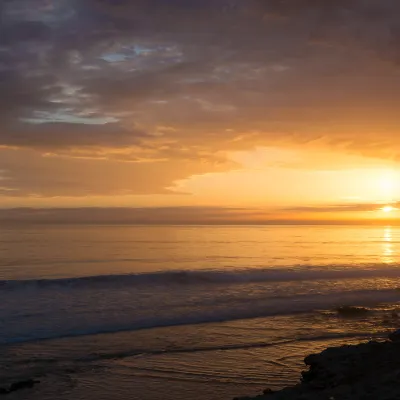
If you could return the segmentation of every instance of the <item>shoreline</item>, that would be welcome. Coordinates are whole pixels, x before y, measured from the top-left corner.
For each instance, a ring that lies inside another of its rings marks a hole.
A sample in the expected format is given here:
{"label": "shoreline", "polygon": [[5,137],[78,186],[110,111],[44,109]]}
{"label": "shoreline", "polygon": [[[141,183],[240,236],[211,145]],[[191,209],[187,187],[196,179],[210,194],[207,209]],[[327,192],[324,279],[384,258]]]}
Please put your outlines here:
{"label": "shoreline", "polygon": [[[308,370],[301,373],[299,368],[293,377],[300,375],[301,381],[285,387],[278,390],[281,386],[271,386],[277,391],[267,388],[263,390],[263,384],[259,385],[257,391],[263,394],[247,396],[248,390],[236,392],[232,390],[227,398],[223,392],[218,395],[214,392],[213,400],[233,399],[240,400],[336,400],[342,399],[383,400],[400,399],[400,388],[398,384],[400,377],[400,330],[389,335],[389,340],[381,335],[381,339],[349,343],[342,345],[331,343],[331,348],[327,343],[314,350],[315,354],[308,355],[303,359]],[[92,374],[89,369],[85,370],[71,366],[64,366],[54,374],[34,374],[17,377],[7,382],[1,382],[0,389],[0,396],[22,391],[20,396],[18,392],[16,399],[51,399],[50,392],[58,391],[63,394],[62,399],[74,398],[75,394],[85,395],[90,397],[106,393],[112,395],[117,388],[126,393],[118,399],[127,399],[133,388],[141,388],[137,381],[134,386],[130,383],[114,369],[104,370],[100,377],[98,371]],[[205,382],[201,389],[205,392],[211,391],[213,384]],[[182,391],[182,387],[176,384],[174,390]],[[77,390],[76,394],[69,393],[73,381],[73,391]],[[86,385],[80,387],[80,382],[86,381]],[[106,386],[101,382],[108,382]],[[153,398],[146,396],[142,398]]]}
{"label": "shoreline", "polygon": [[303,361],[309,369],[302,372],[299,383],[276,391],[266,388],[263,393],[257,396],[236,397],[234,400],[321,400],[351,400],[394,400],[400,398],[400,336],[400,329],[390,334],[388,340],[378,341],[374,340],[354,345],[345,345],[338,347],[328,347],[320,353],[307,355]]}

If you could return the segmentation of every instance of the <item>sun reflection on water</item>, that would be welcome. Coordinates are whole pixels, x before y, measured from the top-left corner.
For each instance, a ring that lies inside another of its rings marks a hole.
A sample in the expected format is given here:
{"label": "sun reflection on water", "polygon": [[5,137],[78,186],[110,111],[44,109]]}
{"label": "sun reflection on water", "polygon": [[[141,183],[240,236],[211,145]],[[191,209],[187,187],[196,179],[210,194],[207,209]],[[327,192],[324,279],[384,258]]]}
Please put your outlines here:
{"label": "sun reflection on water", "polygon": [[392,228],[390,227],[385,227],[384,229],[382,241],[383,250],[382,253],[382,262],[385,263],[394,263],[394,253],[392,239],[393,237],[392,232]]}

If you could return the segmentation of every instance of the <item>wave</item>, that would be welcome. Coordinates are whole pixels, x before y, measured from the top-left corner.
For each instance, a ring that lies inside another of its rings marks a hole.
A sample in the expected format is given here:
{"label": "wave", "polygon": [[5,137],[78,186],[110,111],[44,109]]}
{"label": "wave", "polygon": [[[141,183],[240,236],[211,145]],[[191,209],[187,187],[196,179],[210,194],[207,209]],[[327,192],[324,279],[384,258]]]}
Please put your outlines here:
{"label": "wave", "polygon": [[86,315],[82,326],[78,328],[65,327],[54,331],[54,323],[50,324],[47,331],[43,323],[37,322],[35,327],[30,326],[29,330],[19,334],[8,334],[4,331],[4,336],[0,338],[0,344],[5,344],[30,342],[86,336],[117,333],[150,329],[203,324],[216,323],[280,316],[288,316],[314,314],[329,317],[336,314],[337,307],[341,305],[354,305],[370,307],[371,313],[368,313],[367,318],[377,313],[382,315],[386,312],[379,307],[383,304],[397,304],[400,299],[400,292],[396,289],[385,289],[381,290],[367,290],[345,291],[328,294],[311,294],[286,297],[269,297],[260,302],[250,302],[244,306],[240,303],[227,305],[225,308],[216,310],[212,307],[201,309],[195,308],[183,313],[179,312],[156,316],[150,314],[146,317],[134,318],[129,310],[125,313],[121,313],[119,320],[110,324],[105,320],[96,320],[96,313],[92,311],[93,320]]}
{"label": "wave", "polygon": [[[397,265],[330,266],[323,267],[263,268],[158,272],[123,275],[105,275],[58,279],[14,280],[1,280],[0,285],[0,344],[17,343],[54,339],[176,326],[215,323],[283,315],[308,314],[325,312],[344,305],[353,306],[374,306],[378,304],[393,304],[400,301],[400,292],[396,287],[396,280],[400,275],[400,269]],[[392,278],[392,282],[383,285],[381,289],[374,289],[375,285],[364,285],[363,281],[349,285],[336,280],[363,279]],[[273,289],[278,286],[269,282],[318,281],[317,285],[300,284],[300,292],[295,284],[289,292]],[[319,280],[335,280],[335,284],[326,292],[313,290],[319,285]],[[2,308],[1,304],[9,304]]]}
{"label": "wave", "polygon": [[347,265],[338,266],[332,265],[321,267],[298,266],[287,268],[259,268],[235,269],[227,268],[223,270],[181,270],[131,274],[113,275],[103,275],[49,279],[7,280],[0,280],[0,290],[28,288],[65,287],[114,286],[149,285],[193,285],[216,284],[231,284],[273,282],[305,281],[320,280],[362,279],[373,278],[400,278],[400,265],[386,265],[362,265],[361,266]]}

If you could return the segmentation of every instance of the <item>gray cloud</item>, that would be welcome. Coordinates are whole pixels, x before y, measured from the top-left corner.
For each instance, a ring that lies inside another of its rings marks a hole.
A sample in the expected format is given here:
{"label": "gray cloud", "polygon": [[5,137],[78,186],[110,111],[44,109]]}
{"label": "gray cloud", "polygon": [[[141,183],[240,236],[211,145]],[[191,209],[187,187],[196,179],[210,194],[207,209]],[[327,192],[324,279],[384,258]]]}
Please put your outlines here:
{"label": "gray cloud", "polygon": [[4,132],[1,137],[2,141],[1,144],[5,146],[25,148],[34,148],[46,150],[74,147],[108,147],[115,148],[136,145],[140,144],[140,140],[146,138],[147,134],[135,128],[128,130],[114,123],[96,124],[63,123],[61,122],[50,122],[46,123],[18,124],[9,130]]}
{"label": "gray cloud", "polygon": [[[171,181],[181,177],[174,165],[180,161],[208,160],[208,166],[191,167],[189,171],[215,171],[215,165],[223,161],[215,155],[217,151],[240,150],[278,143],[308,143],[320,138],[333,147],[338,146],[347,151],[400,160],[400,137],[397,133],[399,129],[400,85],[398,41],[400,37],[398,19],[400,4],[397,0],[253,0],[245,1],[153,0],[127,1],[87,0],[77,1],[10,0],[0,4],[0,115],[2,119],[0,146],[32,150],[62,157],[80,157],[117,162],[167,160]],[[13,188],[28,187],[29,178],[23,179],[23,171],[15,164],[8,169]],[[83,192],[56,176],[54,186],[63,193]],[[138,193],[163,190],[160,185],[168,185],[167,179],[155,180],[155,186],[138,189]],[[48,185],[43,182],[33,191],[49,194]],[[146,172],[136,164],[134,177]],[[57,163],[48,159],[45,164],[51,169]]]}
{"label": "gray cloud", "polygon": [[[366,223],[383,224],[389,222],[383,219],[377,220],[373,218],[361,221],[356,219],[352,220],[340,220],[340,216],[336,221],[320,219],[304,219],[300,213],[281,219],[272,211],[249,208],[209,207],[163,207],[145,208],[141,207],[133,208],[56,208],[46,209],[18,208],[4,210],[0,209],[0,222],[4,224],[104,224],[130,225],[135,224],[203,224],[207,225],[218,224],[306,224],[336,224]],[[364,211],[368,209],[368,205],[360,206],[348,211]],[[399,221],[391,220],[391,225],[398,225]],[[319,211],[323,213],[324,209]]]}
{"label": "gray cloud", "polygon": [[172,223],[177,224],[204,223],[208,224],[224,222],[229,223],[233,223],[237,220],[247,220],[259,215],[259,210],[216,207],[157,207],[155,208],[93,208],[37,209],[23,208],[8,210],[5,212],[0,209],[0,220],[4,223],[8,222],[15,223],[66,223],[125,224],[168,224]]}

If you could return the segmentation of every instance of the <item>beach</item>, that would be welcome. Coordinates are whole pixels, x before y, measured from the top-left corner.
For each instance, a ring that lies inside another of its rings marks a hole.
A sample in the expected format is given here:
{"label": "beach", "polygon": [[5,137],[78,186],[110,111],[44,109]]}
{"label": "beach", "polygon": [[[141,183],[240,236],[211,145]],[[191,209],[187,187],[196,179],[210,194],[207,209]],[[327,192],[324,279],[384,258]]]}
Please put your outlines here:
{"label": "beach", "polygon": [[[321,352],[325,348],[383,339],[399,324],[393,316],[400,298],[398,289],[399,229],[387,227],[254,227],[132,227],[48,226],[1,229],[2,258],[0,294],[1,388],[28,379],[40,380],[33,387],[7,394],[8,398],[25,399],[171,399],[217,400],[245,396],[255,396],[268,387],[277,390],[297,383],[304,366],[303,360],[308,354]],[[339,312],[343,306],[358,306],[362,313]],[[16,250],[22,246],[27,250],[22,254]]]}

